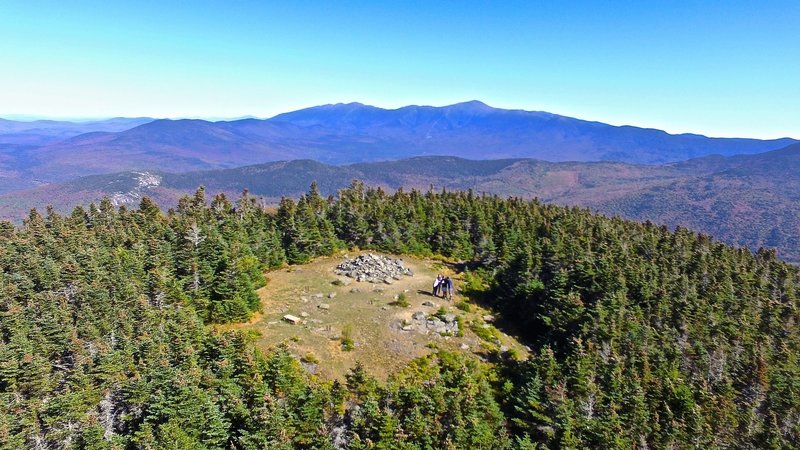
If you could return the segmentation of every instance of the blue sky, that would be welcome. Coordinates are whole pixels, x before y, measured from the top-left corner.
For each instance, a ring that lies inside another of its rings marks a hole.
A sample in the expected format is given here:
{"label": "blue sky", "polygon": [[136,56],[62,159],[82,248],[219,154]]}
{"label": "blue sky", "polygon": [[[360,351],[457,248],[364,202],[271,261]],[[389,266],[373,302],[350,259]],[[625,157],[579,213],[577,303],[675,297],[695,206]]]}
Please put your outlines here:
{"label": "blue sky", "polygon": [[15,114],[61,117],[141,116],[170,117],[267,117],[281,112],[319,104],[356,101],[386,107],[420,104],[443,105],[476,98],[497,107],[543,110],[586,119],[659,128],[674,132],[697,132],[715,136],[800,137],[800,3],[796,1],[525,1],[383,2],[377,1],[295,2],[250,1],[190,2],[140,0],[136,2],[3,0],[0,4],[0,117]]}

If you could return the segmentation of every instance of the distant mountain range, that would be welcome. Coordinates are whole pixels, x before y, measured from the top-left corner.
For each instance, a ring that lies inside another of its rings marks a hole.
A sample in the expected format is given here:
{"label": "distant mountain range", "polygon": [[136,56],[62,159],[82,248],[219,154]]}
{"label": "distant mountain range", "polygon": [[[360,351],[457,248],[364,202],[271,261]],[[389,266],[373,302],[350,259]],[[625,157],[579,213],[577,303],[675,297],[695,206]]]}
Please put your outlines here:
{"label": "distant mountain range", "polygon": [[31,122],[25,130],[18,123],[0,123],[0,193],[42,184],[67,180],[89,175],[130,170],[164,170],[175,173],[241,166],[279,160],[310,159],[331,164],[340,164],[392,160],[425,155],[450,155],[475,159],[530,158],[551,161],[618,161],[639,164],[660,164],[714,154],[726,156],[758,153],[778,149],[798,141],[790,139],[765,140],[709,137],[691,134],[672,135],[663,131],[626,126],[620,127],[541,112],[497,109],[476,101],[442,107],[410,106],[391,110],[355,103],[319,106],[279,115],[267,120],[248,119],[231,121],[120,119],[93,124],[66,124],[59,122]]}
{"label": "distant mountain range", "polygon": [[93,132],[120,132],[153,121],[153,118],[116,118],[101,120],[74,122],[50,120],[22,121],[7,120],[0,118],[0,144],[13,145],[44,145],[73,137],[81,134]]}
{"label": "distant mountain range", "polygon": [[306,192],[311,181],[317,181],[323,193],[332,193],[356,179],[391,190],[399,188],[471,189],[475,191],[528,198],[537,197],[544,201],[588,207],[603,213],[674,226],[679,225],[710,234],[726,242],[756,249],[761,246],[777,248],[784,259],[800,264],[800,143],[778,150],[754,155],[712,156],[661,165],[637,165],[619,162],[549,162],[531,159],[471,160],[448,156],[418,157],[396,161],[365,163],[336,166],[309,160],[282,161],[231,169],[192,172],[178,174],[165,171],[138,171],[88,177],[0,197],[0,217],[20,219],[30,207],[51,204],[62,210],[108,195],[118,204],[137,205],[142,195],[152,196],[163,206],[174,205],[178,197],[204,185],[211,194],[221,192],[236,196],[244,189],[264,198],[265,203],[276,203],[281,195],[296,196]]}

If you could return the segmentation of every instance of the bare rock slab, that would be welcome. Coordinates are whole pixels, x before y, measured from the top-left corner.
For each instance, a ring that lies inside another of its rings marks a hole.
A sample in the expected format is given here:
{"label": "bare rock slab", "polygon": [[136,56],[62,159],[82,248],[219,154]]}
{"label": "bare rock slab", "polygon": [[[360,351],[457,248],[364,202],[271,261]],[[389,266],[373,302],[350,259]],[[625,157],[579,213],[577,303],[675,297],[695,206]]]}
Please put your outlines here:
{"label": "bare rock slab", "polygon": [[299,317],[289,314],[287,314],[283,316],[283,320],[291,324],[296,325],[301,323],[302,319]]}

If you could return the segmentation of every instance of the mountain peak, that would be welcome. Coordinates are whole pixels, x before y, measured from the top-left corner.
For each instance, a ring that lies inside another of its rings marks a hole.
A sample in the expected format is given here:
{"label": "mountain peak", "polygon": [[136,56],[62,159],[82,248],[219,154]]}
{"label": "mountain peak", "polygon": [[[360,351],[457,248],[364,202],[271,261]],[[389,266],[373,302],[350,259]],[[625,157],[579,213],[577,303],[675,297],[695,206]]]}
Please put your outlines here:
{"label": "mountain peak", "polygon": [[478,100],[473,100],[454,104],[447,107],[448,108],[467,110],[485,110],[487,111],[495,109],[488,105]]}

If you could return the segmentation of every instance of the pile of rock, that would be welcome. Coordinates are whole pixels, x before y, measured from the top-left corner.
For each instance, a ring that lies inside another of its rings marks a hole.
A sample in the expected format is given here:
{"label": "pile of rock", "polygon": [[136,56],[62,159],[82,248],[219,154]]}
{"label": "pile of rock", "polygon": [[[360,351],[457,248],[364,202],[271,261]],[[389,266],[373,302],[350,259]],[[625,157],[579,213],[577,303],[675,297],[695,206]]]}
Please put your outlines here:
{"label": "pile of rock", "polygon": [[406,267],[401,259],[394,259],[384,256],[367,253],[352,259],[347,260],[337,266],[334,273],[354,279],[360,282],[363,281],[373,283],[381,283],[392,284],[394,280],[399,280],[404,276],[413,276],[411,269]]}

